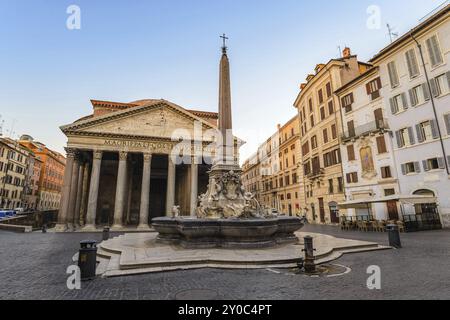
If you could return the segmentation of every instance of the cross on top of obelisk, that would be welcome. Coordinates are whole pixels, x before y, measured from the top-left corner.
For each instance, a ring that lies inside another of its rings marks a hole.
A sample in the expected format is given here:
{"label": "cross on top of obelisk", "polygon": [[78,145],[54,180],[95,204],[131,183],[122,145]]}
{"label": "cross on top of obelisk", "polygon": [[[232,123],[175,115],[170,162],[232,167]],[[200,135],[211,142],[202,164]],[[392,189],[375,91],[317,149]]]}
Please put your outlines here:
{"label": "cross on top of obelisk", "polygon": [[223,39],[223,45],[222,50],[224,54],[227,52],[226,41],[226,40],[230,39],[226,36],[225,32],[222,36],[219,37]]}

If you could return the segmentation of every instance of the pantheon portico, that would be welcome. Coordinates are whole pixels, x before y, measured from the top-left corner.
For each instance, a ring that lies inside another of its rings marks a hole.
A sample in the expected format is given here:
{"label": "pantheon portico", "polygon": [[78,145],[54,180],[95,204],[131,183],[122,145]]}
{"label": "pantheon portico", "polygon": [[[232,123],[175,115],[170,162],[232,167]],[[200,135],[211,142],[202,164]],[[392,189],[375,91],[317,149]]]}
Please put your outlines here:
{"label": "pantheon portico", "polygon": [[[107,225],[117,230],[132,226],[144,230],[148,229],[151,218],[172,215],[174,206],[179,206],[180,216],[194,216],[197,207],[198,195],[206,192],[211,159],[214,155],[213,138],[205,132],[217,130],[218,113],[188,110],[166,100],[143,100],[130,103],[122,103],[92,100],[93,114],[60,128],[68,138],[67,149],[67,160],[61,204],[56,231],[80,229],[88,231]],[[174,139],[178,134],[193,137],[188,148],[190,152],[176,152],[191,160],[177,163],[172,156],[174,148],[178,148],[180,140]],[[235,139],[235,156],[238,149],[239,140]]]}

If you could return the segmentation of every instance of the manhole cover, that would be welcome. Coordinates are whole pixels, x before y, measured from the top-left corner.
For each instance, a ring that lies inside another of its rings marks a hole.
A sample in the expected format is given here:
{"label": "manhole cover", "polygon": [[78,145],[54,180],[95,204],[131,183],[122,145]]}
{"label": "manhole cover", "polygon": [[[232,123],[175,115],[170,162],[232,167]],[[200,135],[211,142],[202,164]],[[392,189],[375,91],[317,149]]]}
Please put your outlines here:
{"label": "manhole cover", "polygon": [[189,290],[181,291],[176,294],[175,297],[176,300],[214,300],[218,298],[218,294],[216,291],[207,289],[191,289]]}

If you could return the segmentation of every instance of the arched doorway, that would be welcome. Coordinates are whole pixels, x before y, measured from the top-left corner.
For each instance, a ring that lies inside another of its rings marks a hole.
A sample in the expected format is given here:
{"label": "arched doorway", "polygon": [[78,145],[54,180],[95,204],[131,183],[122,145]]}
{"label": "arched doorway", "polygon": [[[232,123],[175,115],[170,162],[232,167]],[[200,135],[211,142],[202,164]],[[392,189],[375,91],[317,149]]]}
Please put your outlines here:
{"label": "arched doorway", "polygon": [[[415,207],[416,215],[423,215],[430,214],[434,215],[437,214],[437,207],[436,203],[427,203],[423,204],[416,204]],[[435,193],[432,191],[428,189],[419,189],[413,193],[413,195],[422,196],[426,196],[435,197]]]}

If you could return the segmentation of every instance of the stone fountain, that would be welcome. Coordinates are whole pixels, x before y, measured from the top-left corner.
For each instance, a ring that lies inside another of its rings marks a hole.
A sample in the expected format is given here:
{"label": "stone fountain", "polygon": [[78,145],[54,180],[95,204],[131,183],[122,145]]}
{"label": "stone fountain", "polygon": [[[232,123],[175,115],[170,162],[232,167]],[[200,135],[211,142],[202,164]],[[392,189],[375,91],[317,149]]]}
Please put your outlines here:
{"label": "stone fountain", "polygon": [[[283,216],[272,210],[263,208],[251,193],[246,192],[243,186],[241,178],[241,170],[234,156],[234,143],[229,146],[222,142],[217,150],[215,160],[209,175],[209,184],[206,193],[199,197],[199,205],[197,209],[197,217],[168,217],[156,218],[152,220],[152,225],[159,234],[158,242],[181,245],[186,248],[263,248],[290,243],[296,243],[299,239],[293,234],[304,226],[300,218]],[[219,128],[223,141],[232,134],[231,97],[230,82],[230,71],[227,50],[224,42],[220,67],[219,118]]]}

